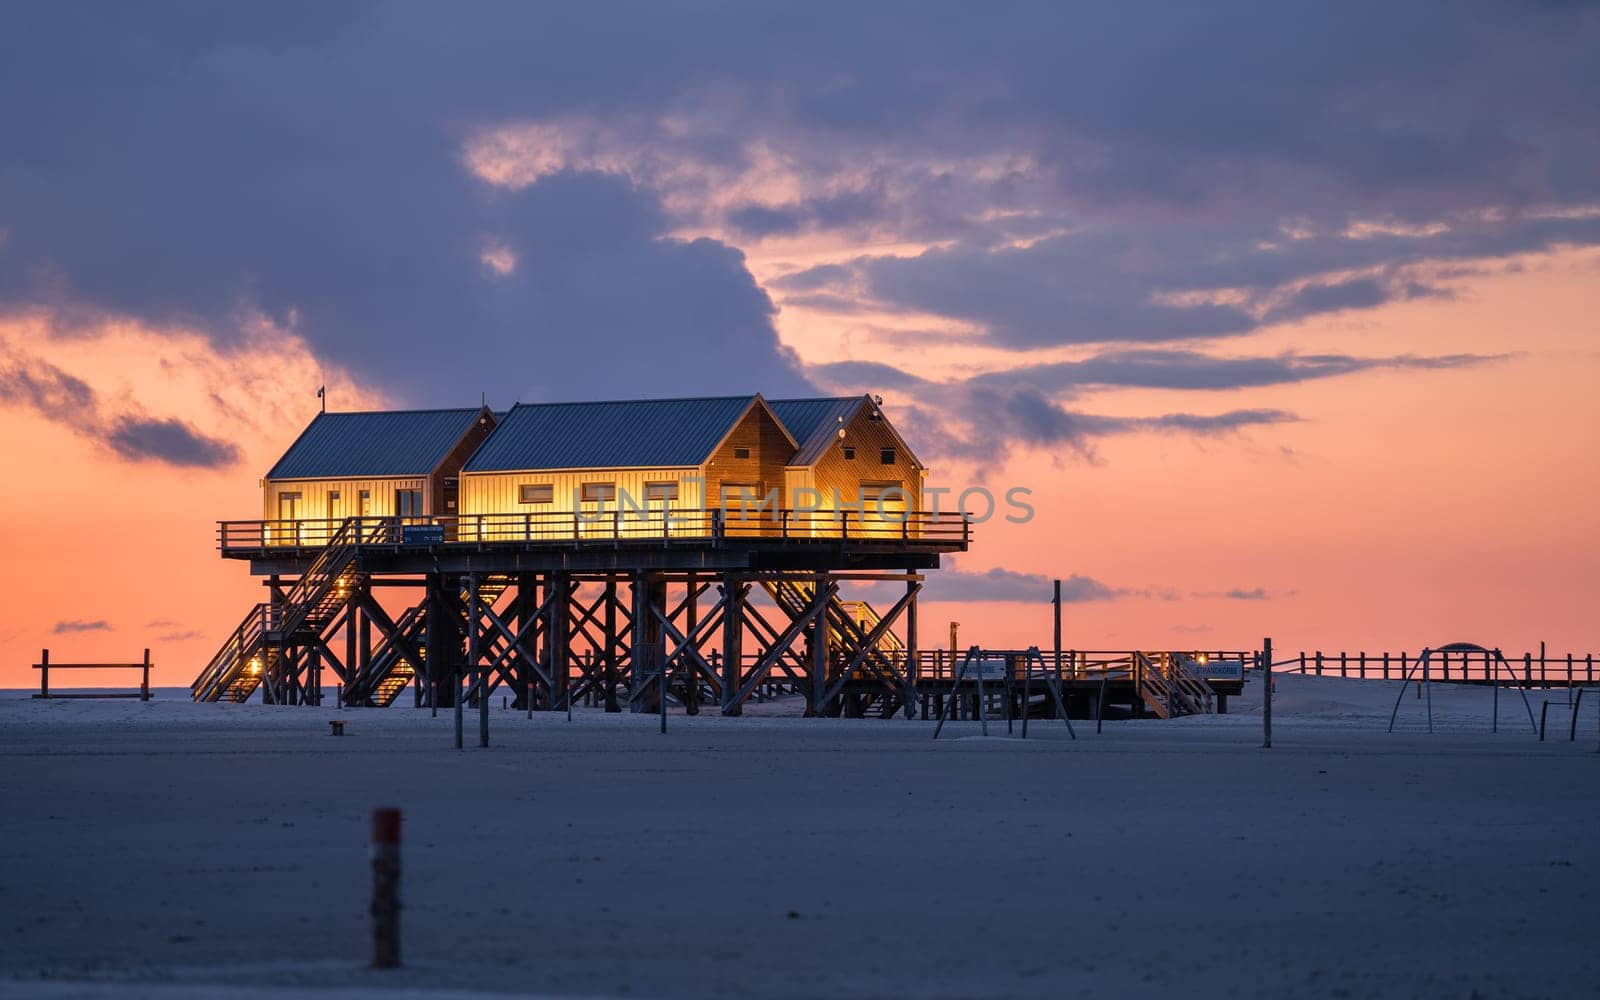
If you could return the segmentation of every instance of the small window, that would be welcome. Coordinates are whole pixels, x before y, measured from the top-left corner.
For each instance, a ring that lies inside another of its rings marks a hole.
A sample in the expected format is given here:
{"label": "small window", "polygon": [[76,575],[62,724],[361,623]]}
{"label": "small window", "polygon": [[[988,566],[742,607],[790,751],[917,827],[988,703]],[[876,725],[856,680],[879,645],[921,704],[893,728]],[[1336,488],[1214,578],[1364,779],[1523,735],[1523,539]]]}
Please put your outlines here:
{"label": "small window", "polygon": [[341,500],[342,496],[341,491],[335,490],[330,490],[327,495],[329,502],[337,502]]}
{"label": "small window", "polygon": [[847,460],[855,460],[856,449],[852,446],[843,446],[843,457]]}
{"label": "small window", "polygon": [[395,512],[397,516],[404,518],[420,517],[424,515],[423,506],[423,495],[421,490],[400,489],[395,491]]}
{"label": "small window", "polygon": [[749,459],[751,456],[751,450],[747,447],[736,447],[734,450],[734,455],[735,459]]}
{"label": "small window", "polygon": [[679,499],[679,484],[676,480],[668,482],[646,482],[645,487],[645,501],[671,501]]}
{"label": "small window", "polygon": [[594,482],[581,485],[581,500],[585,502],[600,503],[614,501],[616,493],[615,483],[606,482]]}
{"label": "small window", "polygon": [[880,450],[880,464],[888,465],[892,465],[896,463],[896,450],[892,448],[884,448]]}
{"label": "small window", "polygon": [[880,500],[903,503],[906,499],[903,483],[899,481],[885,481],[873,482],[869,481],[861,483],[861,492],[863,500],[875,502]]}
{"label": "small window", "polygon": [[553,484],[522,484],[519,488],[519,502],[525,504],[538,504],[553,503]]}

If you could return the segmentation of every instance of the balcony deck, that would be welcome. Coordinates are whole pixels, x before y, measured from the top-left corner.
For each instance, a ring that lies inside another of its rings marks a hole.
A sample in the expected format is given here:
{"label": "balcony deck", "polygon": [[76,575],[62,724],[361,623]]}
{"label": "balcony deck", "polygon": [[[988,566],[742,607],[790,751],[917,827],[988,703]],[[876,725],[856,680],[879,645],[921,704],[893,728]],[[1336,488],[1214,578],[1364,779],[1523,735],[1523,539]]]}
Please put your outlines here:
{"label": "balcony deck", "polygon": [[[741,517],[721,510],[658,510],[567,513],[352,518],[347,532],[366,572],[512,572],[557,569],[576,571],[769,570],[936,569],[942,554],[967,550],[971,540],[971,521],[955,514],[836,511],[764,511]],[[218,522],[218,546],[223,558],[250,560],[254,574],[296,573],[308,566],[346,524],[345,520],[235,520]]]}

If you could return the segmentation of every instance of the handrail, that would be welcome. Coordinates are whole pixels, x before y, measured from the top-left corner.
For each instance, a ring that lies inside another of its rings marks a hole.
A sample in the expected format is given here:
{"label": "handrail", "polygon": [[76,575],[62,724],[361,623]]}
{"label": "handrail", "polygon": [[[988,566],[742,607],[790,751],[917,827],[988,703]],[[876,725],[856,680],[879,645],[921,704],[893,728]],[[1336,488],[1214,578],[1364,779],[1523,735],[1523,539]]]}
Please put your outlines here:
{"label": "handrail", "polygon": [[840,542],[899,545],[927,542],[968,545],[971,537],[971,520],[963,516],[928,512],[878,514],[845,509],[836,511],[727,509],[680,510],[655,508],[635,509],[628,505],[590,510],[398,517],[356,517],[340,519],[219,520],[217,540],[221,551],[324,548],[367,545],[530,544],[548,542],[643,542],[671,544],[675,540],[700,540],[717,544],[729,539],[779,539],[792,542]]}

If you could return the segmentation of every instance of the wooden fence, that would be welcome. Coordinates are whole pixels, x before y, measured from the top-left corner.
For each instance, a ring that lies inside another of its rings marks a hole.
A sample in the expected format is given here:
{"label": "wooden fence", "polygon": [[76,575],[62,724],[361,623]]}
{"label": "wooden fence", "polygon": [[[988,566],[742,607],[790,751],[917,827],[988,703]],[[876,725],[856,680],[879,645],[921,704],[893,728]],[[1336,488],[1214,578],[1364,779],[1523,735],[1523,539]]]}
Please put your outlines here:
{"label": "wooden fence", "polygon": [[[1401,680],[1420,655],[1402,651],[1395,655],[1387,651],[1380,654],[1312,651],[1300,651],[1296,657],[1273,661],[1274,670],[1312,675],[1360,679]],[[1547,655],[1542,648],[1538,653],[1502,654],[1518,680],[1528,687],[1568,687],[1595,683],[1595,653]],[[1433,650],[1430,657],[1429,673],[1434,681],[1485,684],[1495,678],[1495,651],[1447,651]],[[1499,680],[1509,681],[1502,666]]]}

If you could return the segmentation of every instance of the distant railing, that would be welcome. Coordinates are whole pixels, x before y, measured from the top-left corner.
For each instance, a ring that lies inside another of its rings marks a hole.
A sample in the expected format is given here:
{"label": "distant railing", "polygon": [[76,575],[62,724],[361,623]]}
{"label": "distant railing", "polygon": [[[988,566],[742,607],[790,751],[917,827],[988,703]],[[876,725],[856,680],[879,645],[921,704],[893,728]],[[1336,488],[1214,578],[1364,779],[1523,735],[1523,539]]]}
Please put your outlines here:
{"label": "distant railing", "polygon": [[[1429,670],[1432,680],[1455,683],[1487,684],[1494,678],[1507,684],[1506,667],[1526,686],[1561,687],[1595,683],[1596,667],[1594,653],[1547,655],[1544,649],[1537,653],[1503,654],[1504,662],[1496,676],[1494,650],[1447,650],[1433,649],[1430,657]],[[1421,653],[1329,653],[1300,651],[1297,656],[1274,661],[1274,671],[1357,679],[1402,680]]]}
{"label": "distant railing", "polygon": [[[1136,678],[1143,667],[1140,661],[1141,650],[1062,650],[1060,662],[1062,680],[1098,680],[1107,675],[1114,680]],[[918,676],[919,680],[952,681],[961,660],[961,655],[953,656],[947,649],[918,651]],[[1256,651],[1220,650],[1181,650],[1182,655],[1202,665],[1212,663],[1242,663],[1245,669],[1255,669],[1257,655]],[[1028,652],[1020,650],[1004,650],[984,648],[984,656],[989,659],[1005,658],[1014,677],[1021,679],[1027,669]],[[1055,670],[1054,651],[1046,650],[1041,653],[1046,669]],[[1168,652],[1143,652],[1159,664],[1165,664]],[[1034,659],[1035,672],[1039,661]]]}
{"label": "distant railing", "polygon": [[356,546],[456,545],[653,542],[693,541],[718,543],[728,539],[775,539],[793,541],[847,541],[895,543],[928,542],[968,545],[972,522],[957,514],[784,510],[638,510],[614,508],[610,510],[415,517],[368,517],[340,519],[218,521],[218,540],[221,551],[319,547],[328,544],[346,522],[350,523],[349,541]]}

